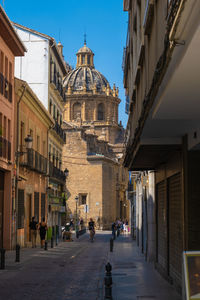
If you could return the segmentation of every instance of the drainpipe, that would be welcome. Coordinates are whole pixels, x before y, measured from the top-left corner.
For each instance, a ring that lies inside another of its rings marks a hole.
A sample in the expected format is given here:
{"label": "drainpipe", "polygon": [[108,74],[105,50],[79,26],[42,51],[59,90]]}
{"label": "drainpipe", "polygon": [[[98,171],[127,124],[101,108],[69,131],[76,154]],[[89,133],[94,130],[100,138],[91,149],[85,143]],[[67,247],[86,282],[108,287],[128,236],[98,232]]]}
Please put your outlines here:
{"label": "drainpipe", "polygon": [[16,164],[16,176],[15,193],[15,204],[14,208],[15,214],[15,220],[16,227],[15,229],[16,231],[15,242],[17,246],[18,242],[17,244],[18,238],[17,239],[18,222],[18,185],[19,167],[19,155],[20,151],[19,146],[19,120],[20,110],[19,112],[20,103],[23,97],[26,90],[27,84],[26,82],[23,86],[22,84],[23,89],[22,93],[17,103],[17,139],[15,156]]}

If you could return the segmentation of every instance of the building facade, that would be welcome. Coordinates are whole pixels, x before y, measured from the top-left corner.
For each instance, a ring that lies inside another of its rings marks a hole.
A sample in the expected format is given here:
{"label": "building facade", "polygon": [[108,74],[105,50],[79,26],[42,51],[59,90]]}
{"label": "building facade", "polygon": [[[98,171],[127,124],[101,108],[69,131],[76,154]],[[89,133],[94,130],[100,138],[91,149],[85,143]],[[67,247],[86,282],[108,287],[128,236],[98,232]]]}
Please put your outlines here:
{"label": "building facade", "polygon": [[[47,198],[48,176],[48,137],[49,129],[55,124],[53,119],[26,82],[19,79],[15,78],[16,111],[15,122],[16,150],[18,149],[16,153],[17,157],[16,168],[16,175],[15,179],[17,187],[16,188],[17,208],[16,206],[17,230],[16,243],[23,247],[28,247],[31,243],[30,229],[29,225],[32,217],[35,216],[35,220],[39,223],[43,217],[47,220],[48,204]],[[31,148],[26,149],[25,141],[27,136],[32,137],[32,144]],[[39,240],[39,234],[37,239]]]}
{"label": "building facade", "polygon": [[118,122],[118,107],[120,100],[118,97],[118,90],[114,85],[112,90],[107,80],[99,71],[94,68],[94,53],[85,44],[77,53],[77,67],[69,73],[64,80],[65,96],[64,127],[67,137],[63,152],[63,160],[64,166],[69,170],[68,187],[68,216],[72,218],[82,218],[87,224],[88,218],[93,217],[99,228],[111,229],[111,223],[117,218],[124,218],[128,209],[126,201],[126,187],[127,173],[121,163],[121,159],[123,151],[124,128]]}
{"label": "building facade", "polygon": [[198,79],[200,70],[198,56],[196,51],[199,46],[200,36],[200,23],[199,19],[200,3],[196,1],[177,0],[173,1],[132,1],[124,0],[124,10],[128,11],[129,19],[128,25],[127,44],[125,49],[123,65],[124,69],[124,84],[127,95],[127,111],[129,115],[126,133],[126,149],[124,165],[133,171],[151,171],[151,190],[147,194],[147,208],[149,200],[153,201],[153,210],[150,211],[153,221],[149,228],[151,229],[152,244],[154,248],[153,258],[159,271],[180,290],[182,286],[182,251],[187,250],[198,250],[200,246],[199,241],[200,228],[199,221],[199,161],[200,156],[199,147],[199,86]]}
{"label": "building facade", "polygon": [[15,76],[26,81],[43,104],[46,109],[54,119],[54,125],[48,130],[48,173],[49,177],[48,184],[48,225],[54,235],[59,231],[63,214],[65,214],[65,199],[64,195],[65,185],[65,177],[62,166],[62,149],[65,142],[65,134],[62,128],[64,103],[63,77],[67,74],[67,66],[64,60],[62,52],[62,46],[59,42],[57,45],[54,38],[18,24],[14,24],[16,30],[27,48],[27,53],[23,59],[16,59],[15,63],[16,67]]}
{"label": "building facade", "polygon": [[14,233],[15,223],[13,211],[13,207],[15,203],[14,178],[13,171],[15,160],[14,133],[14,61],[16,56],[24,56],[25,48],[16,33],[10,21],[2,7],[0,5],[0,26],[1,30],[0,41],[0,248],[11,249],[12,245],[12,236]]}

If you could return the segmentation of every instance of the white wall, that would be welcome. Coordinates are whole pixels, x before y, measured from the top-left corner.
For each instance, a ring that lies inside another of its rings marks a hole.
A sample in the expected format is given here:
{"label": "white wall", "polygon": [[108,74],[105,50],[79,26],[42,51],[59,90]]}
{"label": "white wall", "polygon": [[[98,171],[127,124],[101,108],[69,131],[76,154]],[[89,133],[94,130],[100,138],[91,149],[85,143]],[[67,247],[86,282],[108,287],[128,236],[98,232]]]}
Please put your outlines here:
{"label": "white wall", "polygon": [[48,82],[49,74],[48,76],[49,62],[49,41],[43,37],[22,29],[15,27],[18,34],[24,43],[27,50],[24,57],[15,57],[15,76],[20,79],[21,79],[27,82],[48,111]]}

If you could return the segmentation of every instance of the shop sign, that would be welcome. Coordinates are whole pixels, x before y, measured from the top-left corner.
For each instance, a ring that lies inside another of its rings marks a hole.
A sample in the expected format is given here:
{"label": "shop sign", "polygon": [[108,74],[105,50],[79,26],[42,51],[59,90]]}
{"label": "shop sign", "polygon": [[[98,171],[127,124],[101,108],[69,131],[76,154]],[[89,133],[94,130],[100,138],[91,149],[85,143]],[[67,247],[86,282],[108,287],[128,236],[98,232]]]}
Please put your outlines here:
{"label": "shop sign", "polygon": [[191,300],[193,299],[200,300],[200,251],[185,251],[187,252],[183,252],[183,273],[184,278],[183,291],[184,298],[182,299]]}

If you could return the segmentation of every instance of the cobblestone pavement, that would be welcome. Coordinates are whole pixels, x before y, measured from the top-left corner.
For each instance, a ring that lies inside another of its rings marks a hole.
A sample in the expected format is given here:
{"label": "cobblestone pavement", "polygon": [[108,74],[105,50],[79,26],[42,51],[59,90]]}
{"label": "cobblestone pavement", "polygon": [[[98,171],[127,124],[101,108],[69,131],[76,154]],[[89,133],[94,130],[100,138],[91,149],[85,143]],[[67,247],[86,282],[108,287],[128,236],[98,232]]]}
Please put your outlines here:
{"label": "cobblestone pavement", "polygon": [[106,263],[109,247],[110,232],[98,232],[93,244],[89,240],[88,232],[79,239],[72,242],[60,242],[55,248],[50,248],[46,251],[38,248],[34,249],[22,249],[20,263],[14,263],[15,253],[7,254],[6,261],[6,266],[5,270],[0,270],[0,299],[3,300],[53,300],[91,300],[102,299],[102,291],[104,267]]}

